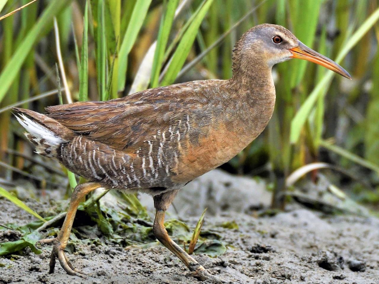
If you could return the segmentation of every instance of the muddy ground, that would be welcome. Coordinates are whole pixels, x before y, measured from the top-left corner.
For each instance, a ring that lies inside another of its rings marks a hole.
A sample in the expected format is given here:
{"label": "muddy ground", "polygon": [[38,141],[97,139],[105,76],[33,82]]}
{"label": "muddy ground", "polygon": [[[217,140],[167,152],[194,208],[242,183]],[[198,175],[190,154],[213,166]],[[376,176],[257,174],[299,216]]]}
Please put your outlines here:
{"label": "muddy ground", "polygon": [[[291,210],[272,217],[259,217],[251,211],[234,209],[224,204],[225,210],[208,215],[205,220],[204,229],[217,228],[217,233],[221,235],[221,241],[227,245],[227,250],[223,255],[213,258],[203,254],[198,254],[194,256],[209,272],[229,283],[357,283],[362,284],[379,283],[379,220],[373,217],[339,216],[328,216],[296,206]],[[76,248],[76,253],[67,255],[75,267],[89,275],[86,279],[67,275],[58,264],[54,274],[48,274],[49,256],[51,248],[47,245],[42,247],[43,253],[38,256],[27,250],[23,255],[14,255],[0,258],[0,283],[159,283],[199,283],[178,259],[158,243],[148,248],[112,246],[103,244],[95,245],[82,245]],[[34,218],[5,199],[0,199],[0,224],[13,223],[26,224]],[[36,201],[28,198],[27,205],[40,212],[43,207],[47,207],[48,201]],[[193,229],[198,217],[179,216]],[[239,229],[223,228],[217,224],[235,221]],[[14,240],[18,236],[1,234],[0,241]],[[146,202],[149,211],[151,206]],[[252,201],[256,206],[257,200]],[[232,186],[228,182],[227,187]]]}

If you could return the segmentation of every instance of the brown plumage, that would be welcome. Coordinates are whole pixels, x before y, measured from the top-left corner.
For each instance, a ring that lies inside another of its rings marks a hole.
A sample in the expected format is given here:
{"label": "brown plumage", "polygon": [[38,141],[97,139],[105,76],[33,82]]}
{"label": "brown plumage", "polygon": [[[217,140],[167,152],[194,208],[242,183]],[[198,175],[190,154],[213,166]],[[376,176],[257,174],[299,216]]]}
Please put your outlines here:
{"label": "brown plumage", "polygon": [[265,24],[253,28],[246,33],[237,44],[233,54],[233,77],[228,80],[218,80],[196,81],[147,90],[126,97],[105,102],[83,102],[66,105],[48,107],[46,116],[29,110],[15,109],[14,111],[20,122],[29,132],[28,139],[37,146],[38,153],[56,158],[69,169],[75,173],[84,177],[91,182],[78,186],[73,195],[67,217],[54,246],[51,263],[51,272],[54,268],[55,257],[59,258],[61,264],[69,274],[80,274],[69,263],[63,253],[80,198],[87,193],[101,186],[125,190],[132,192],[141,191],[153,194],[157,213],[154,225],[154,232],[159,240],[174,253],[201,279],[209,278],[218,281],[168,237],[163,225],[164,213],[181,187],[195,178],[228,161],[255,139],[266,127],[273,113],[275,101],[275,90],[270,70],[274,64],[293,58],[300,58],[315,62],[348,77],[348,73],[335,63],[303,45],[295,36],[283,27]]}

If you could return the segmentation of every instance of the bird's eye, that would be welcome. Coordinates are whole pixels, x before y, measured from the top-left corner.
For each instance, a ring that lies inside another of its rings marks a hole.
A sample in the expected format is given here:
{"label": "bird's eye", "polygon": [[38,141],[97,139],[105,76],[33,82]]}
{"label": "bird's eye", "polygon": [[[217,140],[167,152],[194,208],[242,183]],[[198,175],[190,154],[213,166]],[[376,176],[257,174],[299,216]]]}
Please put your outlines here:
{"label": "bird's eye", "polygon": [[278,44],[282,42],[283,41],[281,37],[279,36],[274,36],[272,39],[272,41],[276,44]]}

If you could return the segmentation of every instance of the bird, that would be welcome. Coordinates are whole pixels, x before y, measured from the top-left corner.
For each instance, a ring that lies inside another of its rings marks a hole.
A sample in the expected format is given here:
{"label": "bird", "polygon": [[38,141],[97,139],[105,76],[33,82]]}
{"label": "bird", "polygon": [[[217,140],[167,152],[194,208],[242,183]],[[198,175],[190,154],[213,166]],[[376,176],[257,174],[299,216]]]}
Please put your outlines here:
{"label": "bird", "polygon": [[88,181],[78,185],[73,192],[65,220],[57,238],[44,240],[54,243],[50,259],[50,273],[54,272],[56,257],[67,274],[81,276],[85,275],[71,264],[64,252],[68,242],[75,215],[80,202],[88,193],[100,187],[121,190],[130,193],[142,192],[150,194],[153,198],[156,211],[153,226],[153,232],[156,238],[185,264],[195,277],[201,280],[209,279],[220,283],[220,279],[210,273],[170,238],[164,226],[165,213],[180,189],[194,179],[215,168],[229,161],[247,146],[265,129],[274,111],[276,95],[272,72],[272,67],[276,64],[295,58],[306,60],[323,66],[351,80],[349,73],[335,62],[311,49],[297,39],[295,35],[282,26],[271,24],[261,24],[249,29],[236,44],[232,56],[232,78],[225,80],[200,80],[149,89],[120,98],[107,101],[97,101],[81,102],[47,107],[45,115],[28,109],[14,108],[13,112],[19,122],[25,129],[28,140],[35,145],[37,154],[56,159],[71,171]]}

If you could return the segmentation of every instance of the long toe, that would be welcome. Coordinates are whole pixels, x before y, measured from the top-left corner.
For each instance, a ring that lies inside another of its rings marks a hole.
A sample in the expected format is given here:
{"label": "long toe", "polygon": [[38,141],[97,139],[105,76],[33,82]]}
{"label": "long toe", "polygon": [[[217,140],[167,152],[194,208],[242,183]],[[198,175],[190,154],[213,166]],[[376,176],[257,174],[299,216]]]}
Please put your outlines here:
{"label": "long toe", "polygon": [[50,258],[50,269],[49,273],[53,273],[57,257],[62,267],[69,275],[73,275],[81,277],[86,277],[86,274],[74,268],[72,264],[70,262],[65,254],[63,249],[60,243],[56,243],[53,247],[53,249]]}
{"label": "long toe", "polygon": [[68,265],[72,270],[77,271],[75,269],[65,254],[63,254],[64,257]]}
{"label": "long toe", "polygon": [[60,263],[62,267],[69,275],[73,275],[81,277],[86,277],[86,274],[74,268],[73,267],[71,263],[68,260],[63,250],[58,250],[57,254]]}

